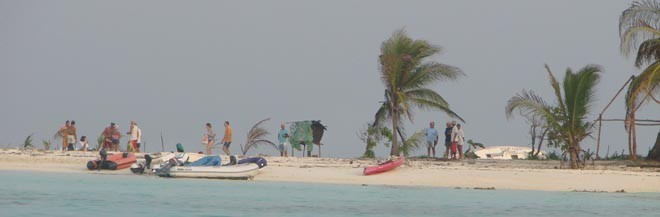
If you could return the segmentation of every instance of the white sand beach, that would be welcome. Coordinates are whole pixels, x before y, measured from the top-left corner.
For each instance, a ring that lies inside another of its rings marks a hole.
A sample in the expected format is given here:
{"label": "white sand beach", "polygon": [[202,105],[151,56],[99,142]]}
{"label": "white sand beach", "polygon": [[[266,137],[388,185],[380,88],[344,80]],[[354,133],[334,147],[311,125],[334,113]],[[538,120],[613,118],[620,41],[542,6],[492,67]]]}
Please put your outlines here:
{"label": "white sand beach", "polygon": [[[484,188],[553,191],[602,191],[613,192],[621,190],[628,192],[660,192],[660,168],[643,168],[626,166],[633,163],[626,161],[600,161],[581,170],[556,169],[560,166],[558,161],[500,160],[476,160],[473,165],[463,161],[451,161],[409,160],[401,167],[386,173],[369,176],[362,175],[363,168],[369,165],[378,164],[378,160],[366,160],[330,158],[266,157],[268,164],[254,180],[259,181],[271,181],[317,183],[363,185],[429,186],[434,187],[465,188]],[[11,170],[68,173],[98,173],[100,172],[86,170],[86,161],[97,158],[97,152],[84,152],[35,151],[29,152],[16,149],[0,149],[0,170]],[[134,175],[127,169],[116,171],[101,171],[100,173]]]}

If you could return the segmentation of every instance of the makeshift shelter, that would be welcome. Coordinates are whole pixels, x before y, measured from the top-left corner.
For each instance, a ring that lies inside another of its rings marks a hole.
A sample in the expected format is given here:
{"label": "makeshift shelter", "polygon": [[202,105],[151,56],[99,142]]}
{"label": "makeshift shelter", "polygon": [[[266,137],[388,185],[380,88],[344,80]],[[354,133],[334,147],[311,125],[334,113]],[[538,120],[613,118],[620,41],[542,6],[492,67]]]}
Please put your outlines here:
{"label": "makeshift shelter", "polygon": [[303,121],[286,122],[290,124],[289,129],[290,133],[292,134],[289,138],[289,142],[292,147],[292,156],[295,150],[303,151],[303,156],[305,156],[305,151],[307,152],[307,156],[311,156],[311,152],[313,151],[313,146],[314,144],[319,146],[319,152],[318,156],[321,157],[321,140],[325,130],[327,129],[326,126],[322,125],[319,120],[314,121],[310,120]]}

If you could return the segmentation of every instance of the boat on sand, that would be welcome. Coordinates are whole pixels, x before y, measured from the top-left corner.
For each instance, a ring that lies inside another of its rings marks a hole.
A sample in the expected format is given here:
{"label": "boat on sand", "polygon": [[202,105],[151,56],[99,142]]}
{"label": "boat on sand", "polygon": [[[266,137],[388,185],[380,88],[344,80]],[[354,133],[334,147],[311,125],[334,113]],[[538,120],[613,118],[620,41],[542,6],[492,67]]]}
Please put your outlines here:
{"label": "boat on sand", "polygon": [[163,167],[156,172],[157,176],[166,177],[191,178],[204,178],[227,179],[244,179],[242,180],[252,179],[261,172],[259,170],[267,165],[266,159],[258,157],[245,159],[237,162],[233,155],[228,165],[221,165],[219,157],[215,156],[208,156],[197,161],[187,165],[182,165],[172,161],[172,164]]}
{"label": "boat on sand", "polygon": [[371,166],[367,167],[363,170],[364,175],[370,175],[377,174],[389,171],[394,169],[402,165],[405,161],[405,157],[400,157],[397,159],[392,159],[375,166]]}
{"label": "boat on sand", "polygon": [[127,168],[132,164],[136,162],[136,156],[131,153],[117,153],[109,155],[104,156],[105,152],[101,153],[101,158],[94,160],[90,160],[87,164],[87,168],[90,170],[98,169],[119,170]]}

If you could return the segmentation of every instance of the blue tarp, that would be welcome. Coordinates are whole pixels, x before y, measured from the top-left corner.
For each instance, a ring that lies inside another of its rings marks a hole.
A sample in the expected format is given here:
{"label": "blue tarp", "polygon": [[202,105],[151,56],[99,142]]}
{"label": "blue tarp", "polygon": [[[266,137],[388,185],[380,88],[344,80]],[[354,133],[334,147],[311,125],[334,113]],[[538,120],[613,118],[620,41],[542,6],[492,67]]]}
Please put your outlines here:
{"label": "blue tarp", "polygon": [[221,158],[218,156],[206,156],[194,162],[189,164],[188,166],[217,166],[221,165]]}

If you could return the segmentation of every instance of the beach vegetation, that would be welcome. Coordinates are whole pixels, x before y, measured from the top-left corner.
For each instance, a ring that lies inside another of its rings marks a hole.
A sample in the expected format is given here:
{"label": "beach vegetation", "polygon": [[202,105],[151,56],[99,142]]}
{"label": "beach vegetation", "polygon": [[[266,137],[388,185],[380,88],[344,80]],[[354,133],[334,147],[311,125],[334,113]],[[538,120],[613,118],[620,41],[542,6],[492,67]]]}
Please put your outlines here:
{"label": "beach vegetation", "polygon": [[570,157],[570,166],[574,169],[578,169],[578,159],[580,151],[582,151],[580,144],[582,140],[589,136],[592,132],[594,123],[587,121],[587,117],[595,100],[595,89],[600,79],[601,67],[594,65],[588,65],[575,72],[571,69],[567,67],[561,87],[548,65],[545,65],[556,100],[555,105],[550,105],[540,96],[530,90],[524,90],[515,96],[510,98],[505,108],[505,113],[508,118],[512,118],[515,111],[518,111],[542,117],[551,129],[556,135],[556,140],[560,140],[568,152]]}
{"label": "beach vegetation", "polygon": [[554,150],[548,154],[547,159],[550,160],[560,160],[560,157],[558,153]]}
{"label": "beach vegetation", "polygon": [[97,139],[97,145],[96,150],[101,150],[103,144],[105,140],[105,136],[101,134]]}
{"label": "beach vegetation", "polygon": [[482,143],[472,141],[471,139],[466,142],[468,145],[467,144],[468,149],[464,151],[464,157],[468,159],[478,159],[479,157],[475,152],[474,150],[478,148],[484,149],[485,147],[486,146]]}
{"label": "beach vegetation", "polygon": [[[276,150],[278,150],[277,145],[271,141],[267,139],[270,134],[266,128],[262,125],[271,119],[267,118],[256,123],[250,130],[247,135],[246,141],[245,145],[240,144],[241,151],[243,155],[247,155],[247,152],[252,148],[258,148],[258,146],[264,145],[273,147]],[[217,143],[216,145],[221,145],[221,143]]]}
{"label": "beach vegetation", "polygon": [[[403,28],[394,32],[391,37],[381,44],[381,54],[379,58],[380,77],[385,87],[384,100],[376,114],[376,124],[380,125],[382,120],[391,120],[393,133],[401,135],[403,118],[413,121],[413,109],[416,108],[428,110],[432,109],[441,111],[454,118],[464,121],[457,113],[450,109],[449,103],[437,92],[428,87],[438,81],[455,80],[465,75],[459,68],[429,60],[430,57],[440,53],[441,48],[432,44],[425,40],[416,40],[409,37]],[[400,152],[400,145],[398,139],[395,135],[392,139],[390,155],[399,156]]]}
{"label": "beach vegetation", "polygon": [[410,137],[406,140],[401,142],[403,143],[402,144],[400,148],[401,155],[402,154],[407,157],[411,154],[418,150],[420,147],[424,145],[425,139],[425,132],[422,130],[416,132]]}
{"label": "beach vegetation", "polygon": [[[653,0],[643,0],[633,2],[630,7],[623,11],[620,17],[619,22],[620,48],[623,55],[627,57],[636,53],[635,66],[643,71],[634,77],[628,88],[625,99],[626,113],[626,119],[625,126],[628,133],[629,149],[631,160],[637,160],[636,126],[635,121],[636,111],[646,103],[653,102],[660,105],[660,14],[660,2]],[[660,152],[657,156],[648,156],[653,159],[660,160]]]}
{"label": "beach vegetation", "polygon": [[42,140],[43,148],[45,150],[50,150],[51,144],[52,144],[50,140]]}
{"label": "beach vegetation", "polygon": [[32,139],[33,134],[29,134],[31,135],[27,136],[25,140],[24,139],[23,148],[25,149],[29,149],[33,148]]}
{"label": "beach vegetation", "polygon": [[539,154],[540,154],[543,143],[547,140],[549,133],[551,129],[545,121],[543,117],[533,114],[535,113],[524,112],[524,110],[520,110],[519,115],[524,118],[526,122],[529,126],[529,130],[528,132],[531,140],[530,143],[532,150],[528,159],[531,158],[537,159]]}
{"label": "beach vegetation", "polygon": [[389,128],[382,126],[377,126],[372,123],[367,123],[358,133],[358,137],[362,142],[366,144],[365,151],[362,156],[364,158],[375,158],[375,154],[373,150],[377,145],[381,143],[387,147],[389,147],[390,143],[392,139],[392,132]]}

